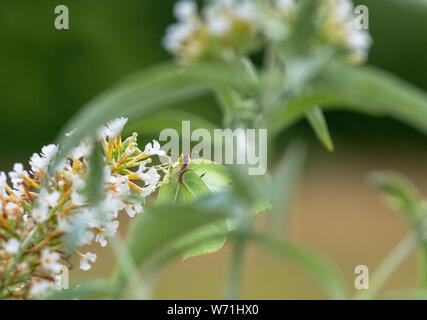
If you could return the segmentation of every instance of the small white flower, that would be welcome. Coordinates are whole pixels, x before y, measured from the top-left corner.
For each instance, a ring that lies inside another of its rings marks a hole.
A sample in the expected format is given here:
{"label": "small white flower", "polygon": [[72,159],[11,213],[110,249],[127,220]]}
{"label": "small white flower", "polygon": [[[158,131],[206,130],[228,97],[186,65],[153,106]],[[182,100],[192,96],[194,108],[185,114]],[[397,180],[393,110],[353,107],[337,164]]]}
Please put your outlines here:
{"label": "small white flower", "polygon": [[42,204],[41,205],[34,209],[33,208],[32,214],[31,214],[34,220],[38,223],[42,223],[46,221],[49,215],[49,210],[47,206]]}
{"label": "small white flower", "polygon": [[102,132],[103,137],[114,138],[116,138],[122,131],[128,120],[128,118],[121,117],[111,121],[104,127],[103,128],[103,134]]}
{"label": "small white flower", "polygon": [[146,173],[142,172],[142,170],[138,170],[138,176],[145,182],[146,186],[148,185],[155,186],[159,180],[160,178],[160,176],[155,168],[150,168]]}
{"label": "small white flower", "polygon": [[123,196],[129,193],[130,188],[128,184],[129,180],[130,179],[126,176],[120,176],[122,175],[116,176],[111,175],[106,177],[106,183],[109,183],[113,185],[115,193],[119,196]]}
{"label": "small white flower", "polygon": [[51,145],[44,146],[42,149],[42,156],[49,160],[50,161],[55,157],[58,151],[58,146],[53,144],[49,144]]}
{"label": "small white flower", "polygon": [[351,31],[350,31],[347,39],[349,47],[358,55],[363,59],[365,59],[368,54],[368,51],[372,43],[372,39],[367,31],[363,30],[360,30],[353,27]]}
{"label": "small white flower", "polygon": [[107,245],[106,237],[112,237],[116,234],[119,223],[119,222],[115,220],[110,222],[105,223],[103,227],[101,228],[99,233],[96,236],[95,241],[100,243],[103,248]]}
{"label": "small white flower", "polygon": [[79,234],[79,236],[77,240],[76,245],[79,246],[89,245],[92,241],[94,238],[94,234],[91,230],[87,229],[86,230],[82,230]]}
{"label": "small white flower", "polygon": [[72,181],[73,189],[78,191],[82,191],[86,186],[86,181],[79,176],[80,175],[74,174],[72,177]]}
{"label": "small white flower", "polygon": [[53,272],[55,272],[61,267],[60,260],[60,254],[56,252],[53,252],[48,249],[43,249],[41,253],[41,263],[44,268]]}
{"label": "small white flower", "polygon": [[49,165],[52,160],[56,155],[58,150],[58,146],[56,145],[51,144],[52,145],[43,146],[41,154],[35,153],[34,153],[29,162],[31,167],[31,170],[33,173],[41,171],[46,171]]}
{"label": "small white flower", "polygon": [[41,295],[45,293],[47,291],[53,288],[53,283],[52,283],[48,281],[42,280],[33,285],[30,290],[29,293],[32,297],[36,297]]}
{"label": "small white flower", "polygon": [[13,167],[13,171],[9,172],[9,176],[14,186],[16,186],[23,182],[24,178],[28,178],[29,176],[27,171],[25,169],[24,171],[24,166],[20,163],[15,163]]}
{"label": "small white flower", "polygon": [[333,4],[335,19],[339,22],[345,22],[352,18],[353,4],[348,0],[335,0]]}
{"label": "small white flower", "polygon": [[87,200],[87,199],[84,195],[77,192],[73,191],[71,195],[71,201],[74,205],[78,206],[82,206],[86,204]]}
{"label": "small white flower", "polygon": [[159,180],[160,180],[160,176],[157,172],[155,168],[150,168],[147,172],[143,172],[144,169],[145,171],[145,166],[143,163],[137,172],[137,174],[141,180],[142,179],[145,183],[145,185],[142,190],[143,190],[141,196],[145,197],[152,193],[156,187]]}
{"label": "small white flower", "polygon": [[177,23],[173,24],[167,28],[165,37],[163,38],[162,43],[165,49],[173,53],[178,51],[180,48],[182,43],[194,33],[197,27],[191,22],[186,22],[184,23]]}
{"label": "small white flower", "polygon": [[45,189],[43,189],[40,193],[39,197],[39,201],[41,205],[49,206],[53,208],[54,207],[58,204],[59,198],[60,200],[61,195],[58,191],[54,191],[51,193],[50,193]]}
{"label": "small white flower", "polygon": [[55,172],[64,172],[71,171],[72,169],[68,160],[69,159],[61,159],[57,164],[54,169]]}
{"label": "small white flower", "polygon": [[41,171],[46,171],[47,168],[49,164],[49,161],[43,157],[41,157],[38,153],[34,153],[32,157],[30,159],[29,163],[31,167],[31,171],[34,173]]}
{"label": "small white flower", "polygon": [[71,151],[71,157],[74,159],[80,159],[84,157],[89,157],[89,156],[91,153],[93,146],[87,144],[83,142],[77,147],[75,148]]}
{"label": "small white flower", "polygon": [[86,209],[88,210],[84,210],[79,216],[82,222],[90,228],[99,228],[101,224],[98,218],[98,216],[95,210],[93,209]]}
{"label": "small white flower", "polygon": [[226,16],[222,15],[209,15],[207,19],[207,25],[208,29],[213,35],[217,36],[221,36],[225,34],[230,31],[231,27],[231,23],[229,19]]}
{"label": "small white flower", "polygon": [[68,232],[70,230],[71,226],[69,220],[65,217],[58,217],[58,228],[63,231],[66,232]]}
{"label": "small white flower", "polygon": [[137,203],[130,203],[126,205],[125,210],[127,214],[128,214],[130,218],[133,218],[135,215],[140,213],[143,212],[143,207],[140,203],[136,202]]}
{"label": "small white flower", "polygon": [[20,245],[19,241],[15,238],[10,238],[4,245],[4,249],[10,254],[16,254],[19,250]]}
{"label": "small white flower", "polygon": [[153,144],[149,143],[145,146],[144,153],[144,154],[152,156],[151,155],[165,156],[165,152],[159,148],[161,148],[161,147],[158,141],[154,140],[153,139]]}
{"label": "small white flower", "polygon": [[69,221],[64,218],[59,220],[59,225],[60,229],[66,232],[70,235],[69,238],[71,240],[72,244],[78,247],[90,244],[94,237],[94,234],[89,225],[89,223],[96,227],[100,226],[100,224],[90,210],[86,210],[82,212],[84,213],[77,214],[72,221]]}
{"label": "small white flower", "polygon": [[188,19],[197,14],[197,6],[195,2],[190,0],[181,0],[176,3],[174,7],[174,14],[177,19],[183,21]]}
{"label": "small white flower", "polygon": [[19,197],[21,197],[25,195],[25,191],[23,186],[20,184],[15,184],[13,190],[14,193]]}
{"label": "small white flower", "polygon": [[97,255],[93,253],[89,252],[87,252],[80,257],[80,269],[84,270],[86,271],[91,269],[91,266],[89,262],[95,262]]}
{"label": "small white flower", "polygon": [[99,210],[105,214],[109,219],[113,219],[117,217],[119,212],[123,210],[125,206],[124,202],[120,199],[115,197],[112,192],[108,192],[106,197],[104,201],[103,200],[99,206]]}
{"label": "small white flower", "polygon": [[22,214],[23,212],[23,208],[20,206],[14,203],[10,202],[8,202],[4,208],[5,211],[9,214],[13,216],[14,215],[18,214]]}

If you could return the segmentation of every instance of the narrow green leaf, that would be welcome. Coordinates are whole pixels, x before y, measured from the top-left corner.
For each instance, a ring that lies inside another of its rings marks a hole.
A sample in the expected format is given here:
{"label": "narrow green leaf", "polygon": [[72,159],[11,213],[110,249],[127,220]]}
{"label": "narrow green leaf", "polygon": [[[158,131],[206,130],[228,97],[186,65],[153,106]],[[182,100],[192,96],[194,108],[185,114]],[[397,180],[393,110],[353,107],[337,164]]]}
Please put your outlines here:
{"label": "narrow green leaf", "polygon": [[376,172],[371,174],[369,178],[370,182],[379,190],[382,191],[386,198],[388,204],[394,209],[396,209],[404,213],[408,221],[411,225],[416,227],[422,217],[421,209],[419,204],[421,197],[415,186],[405,177],[400,173],[388,171],[390,172]]}
{"label": "narrow green leaf", "polygon": [[281,232],[286,212],[289,208],[295,186],[296,183],[303,169],[305,160],[306,150],[303,144],[296,142],[289,146],[286,152],[275,171],[271,182],[266,189],[271,199],[273,210],[270,227],[277,233]]}
{"label": "narrow green leaf", "polygon": [[333,151],[334,147],[328,128],[327,124],[322,111],[319,107],[315,106],[308,110],[306,113],[307,118],[316,135],[321,143],[325,146],[328,151]]}
{"label": "narrow green leaf", "polygon": [[274,132],[281,130],[302,117],[314,105],[331,109],[340,109],[354,111],[376,115],[390,116],[407,124],[427,134],[427,97],[426,93],[406,82],[401,80],[390,74],[368,66],[356,68],[333,64],[328,64],[315,86],[302,93],[290,101],[286,101],[280,109],[270,117],[269,122]]}
{"label": "narrow green leaf", "polygon": [[92,151],[89,161],[89,165],[87,183],[85,190],[85,195],[87,196],[89,203],[94,204],[101,200],[103,195],[104,189],[104,168],[103,151],[101,145],[97,143]]}
{"label": "narrow green leaf", "polygon": [[[419,192],[409,179],[399,173],[390,171],[388,172],[376,172],[370,175],[370,181],[376,188],[383,192],[387,203],[390,207],[403,213],[409,224],[413,228],[416,233],[421,228],[423,228],[423,220],[425,216],[425,204],[421,200],[421,196]],[[425,288],[427,287],[427,241],[421,241],[418,251],[419,255],[420,285]]]}

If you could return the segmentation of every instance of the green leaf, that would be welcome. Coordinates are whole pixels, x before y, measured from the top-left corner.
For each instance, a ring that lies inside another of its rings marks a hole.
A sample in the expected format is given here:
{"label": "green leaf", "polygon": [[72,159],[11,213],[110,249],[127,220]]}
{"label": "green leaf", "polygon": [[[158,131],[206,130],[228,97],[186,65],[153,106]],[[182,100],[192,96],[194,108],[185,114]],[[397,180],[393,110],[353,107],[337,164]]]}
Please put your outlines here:
{"label": "green leaf", "polygon": [[[175,246],[181,253],[182,258],[185,260],[189,258],[196,257],[205,254],[214,253],[220,250],[224,245],[227,239],[227,234],[228,230],[227,219],[222,220],[217,222],[201,228],[192,232],[181,239],[175,243]],[[209,236],[213,236],[216,235],[223,235],[217,238],[208,240],[203,240]],[[188,248],[185,247],[189,244],[192,244],[192,246]]]}
{"label": "green leaf", "polygon": [[[226,214],[218,210],[202,210],[186,205],[174,204],[176,205],[164,205],[153,207],[136,219],[132,225],[126,242],[127,252],[133,260],[135,266],[139,267],[157,252],[161,250],[168,245],[175,243],[183,237],[192,232],[201,228],[226,219]],[[120,261],[115,274],[115,291],[117,296],[126,287],[128,279],[132,276],[125,273]]]}
{"label": "green leaf", "polygon": [[269,122],[274,132],[281,130],[304,116],[307,111],[315,105],[324,108],[348,110],[377,115],[391,116],[427,134],[427,95],[421,90],[406,82],[401,80],[390,74],[372,67],[349,67],[331,63],[326,66],[324,71],[313,87],[289,101],[286,101],[280,109],[270,117]]}
{"label": "green leaf", "polygon": [[284,215],[289,208],[295,186],[296,183],[304,167],[306,152],[305,146],[297,142],[293,142],[288,148],[285,154],[279,163],[272,176],[273,176],[272,180],[266,189],[271,198],[273,210],[271,218],[271,228],[278,233],[282,230]]}
{"label": "green leaf", "polygon": [[419,223],[422,216],[420,205],[421,196],[415,186],[405,177],[400,173],[388,171],[390,172],[376,172],[371,174],[369,178],[370,182],[379,190],[383,192],[386,197],[387,203],[393,208],[403,212],[412,226],[415,226]]}
{"label": "green leaf", "polygon": [[328,128],[327,124],[322,111],[319,107],[315,106],[308,110],[306,113],[307,118],[316,135],[321,143],[325,146],[328,151],[333,151],[334,147]]}
{"label": "green leaf", "polygon": [[[419,192],[409,179],[399,173],[390,171],[388,172],[376,172],[370,175],[370,181],[375,187],[384,193],[387,204],[392,208],[403,213],[408,222],[413,229],[422,233],[423,225],[423,220],[425,216],[425,202],[421,201],[421,196]],[[420,283],[422,287],[427,288],[427,241],[422,241],[419,245]]]}
{"label": "green leaf", "polygon": [[94,204],[101,200],[103,195],[104,189],[104,170],[103,151],[100,143],[96,143],[92,152],[89,161],[89,165],[87,183],[85,190],[85,194],[87,197],[89,203]]}

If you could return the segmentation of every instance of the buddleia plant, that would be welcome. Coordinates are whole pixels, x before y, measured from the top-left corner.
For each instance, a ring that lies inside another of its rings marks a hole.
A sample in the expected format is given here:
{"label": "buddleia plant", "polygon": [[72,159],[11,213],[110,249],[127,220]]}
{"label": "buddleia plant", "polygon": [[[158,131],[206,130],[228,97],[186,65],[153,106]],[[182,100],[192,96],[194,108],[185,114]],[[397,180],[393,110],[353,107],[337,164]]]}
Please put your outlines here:
{"label": "buddleia plant", "polygon": [[[84,298],[96,296],[112,298],[149,298],[159,271],[171,261],[216,252],[228,241],[232,246],[230,268],[224,296],[229,299],[239,298],[247,243],[254,242],[284,258],[290,259],[316,279],[328,298],[343,299],[350,297],[339,271],[329,259],[309,248],[293,242],[281,234],[290,217],[284,214],[289,209],[295,184],[302,169],[306,153],[303,143],[294,142],[286,147],[278,144],[275,138],[297,121],[306,118],[322,144],[331,152],[334,147],[323,111],[334,109],[365,113],[374,116],[391,116],[427,134],[427,96],[425,92],[379,69],[364,65],[373,41],[368,31],[355,23],[354,4],[348,0],[215,0],[199,2],[185,0],[176,2],[173,11],[177,21],[166,29],[162,44],[172,56],[170,62],[136,72],[85,105],[60,132],[55,145],[47,147],[31,160],[44,170],[28,172],[19,164],[10,175],[12,186],[0,175],[1,249],[2,261],[0,267],[2,297],[32,298],[42,294],[51,284],[49,273],[57,263],[66,262],[70,253],[81,257],[81,267],[87,270],[95,258],[91,252],[85,253],[79,247],[94,241],[103,244],[114,234],[118,224],[116,217],[121,214],[136,215],[123,242],[116,246],[118,261],[111,279],[78,284],[69,290],[51,292],[43,298]],[[210,130],[216,127],[210,120],[180,109],[180,105],[208,95],[214,97],[222,112],[222,126],[232,129],[268,129],[268,153],[281,160],[270,161],[266,175],[250,176],[245,165],[222,165],[207,159],[194,159],[191,154],[178,155],[177,163],[157,161],[157,156],[169,158],[177,155],[165,154],[156,141],[139,150],[135,134],[123,141],[119,135],[127,118],[156,133],[173,121],[184,119]],[[394,269],[403,251],[400,246],[378,271],[367,299],[375,296],[379,288]],[[265,214],[268,222],[262,231],[254,231],[252,224],[259,214]],[[154,198],[150,205],[144,204],[146,196]],[[99,128],[109,123],[99,134]]]}

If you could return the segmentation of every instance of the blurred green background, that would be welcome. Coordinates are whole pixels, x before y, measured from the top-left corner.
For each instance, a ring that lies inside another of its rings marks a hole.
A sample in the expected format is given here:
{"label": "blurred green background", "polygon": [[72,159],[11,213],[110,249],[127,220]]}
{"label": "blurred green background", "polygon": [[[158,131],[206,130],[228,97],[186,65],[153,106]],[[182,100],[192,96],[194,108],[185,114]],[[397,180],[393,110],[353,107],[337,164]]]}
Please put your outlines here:
{"label": "blurred green background", "polygon": [[[162,48],[160,43],[165,29],[172,21],[173,0],[85,0],[42,0],[0,0],[0,170],[8,171],[14,162],[24,162],[44,145],[53,142],[59,130],[74,113],[93,97],[112,86],[125,75],[140,69],[171,58]],[[343,270],[351,287],[354,267],[358,264],[367,264],[372,270],[389,250],[396,244],[406,231],[405,225],[398,215],[383,207],[374,191],[365,183],[364,178],[370,170],[390,168],[401,170],[414,179],[422,190],[427,192],[427,175],[424,170],[427,163],[426,138],[406,126],[386,118],[371,118],[346,112],[328,112],[327,118],[336,146],[336,152],[330,155],[318,145],[307,123],[302,121],[283,133],[277,141],[278,147],[294,136],[304,137],[311,145],[311,153],[293,212],[290,234],[294,239],[310,244],[331,256]],[[370,29],[374,42],[369,58],[369,63],[391,72],[423,89],[427,90],[427,3],[421,0],[364,0],[355,3],[368,5],[370,16]],[[269,256],[255,248],[250,249],[246,271],[244,293],[246,298],[320,298],[322,294],[308,278],[294,267]],[[155,294],[159,298],[215,298],[221,294],[221,286],[225,280],[228,248],[219,253],[177,264],[165,270]],[[181,106],[219,124],[221,120],[219,110],[212,99],[207,98]],[[401,268],[391,284],[391,289],[414,286],[416,272],[413,258]],[[55,30],[54,25],[54,8],[61,4],[67,5],[70,12],[70,30]],[[94,270],[83,276],[108,275],[113,258],[108,249],[97,250],[103,255]]]}

